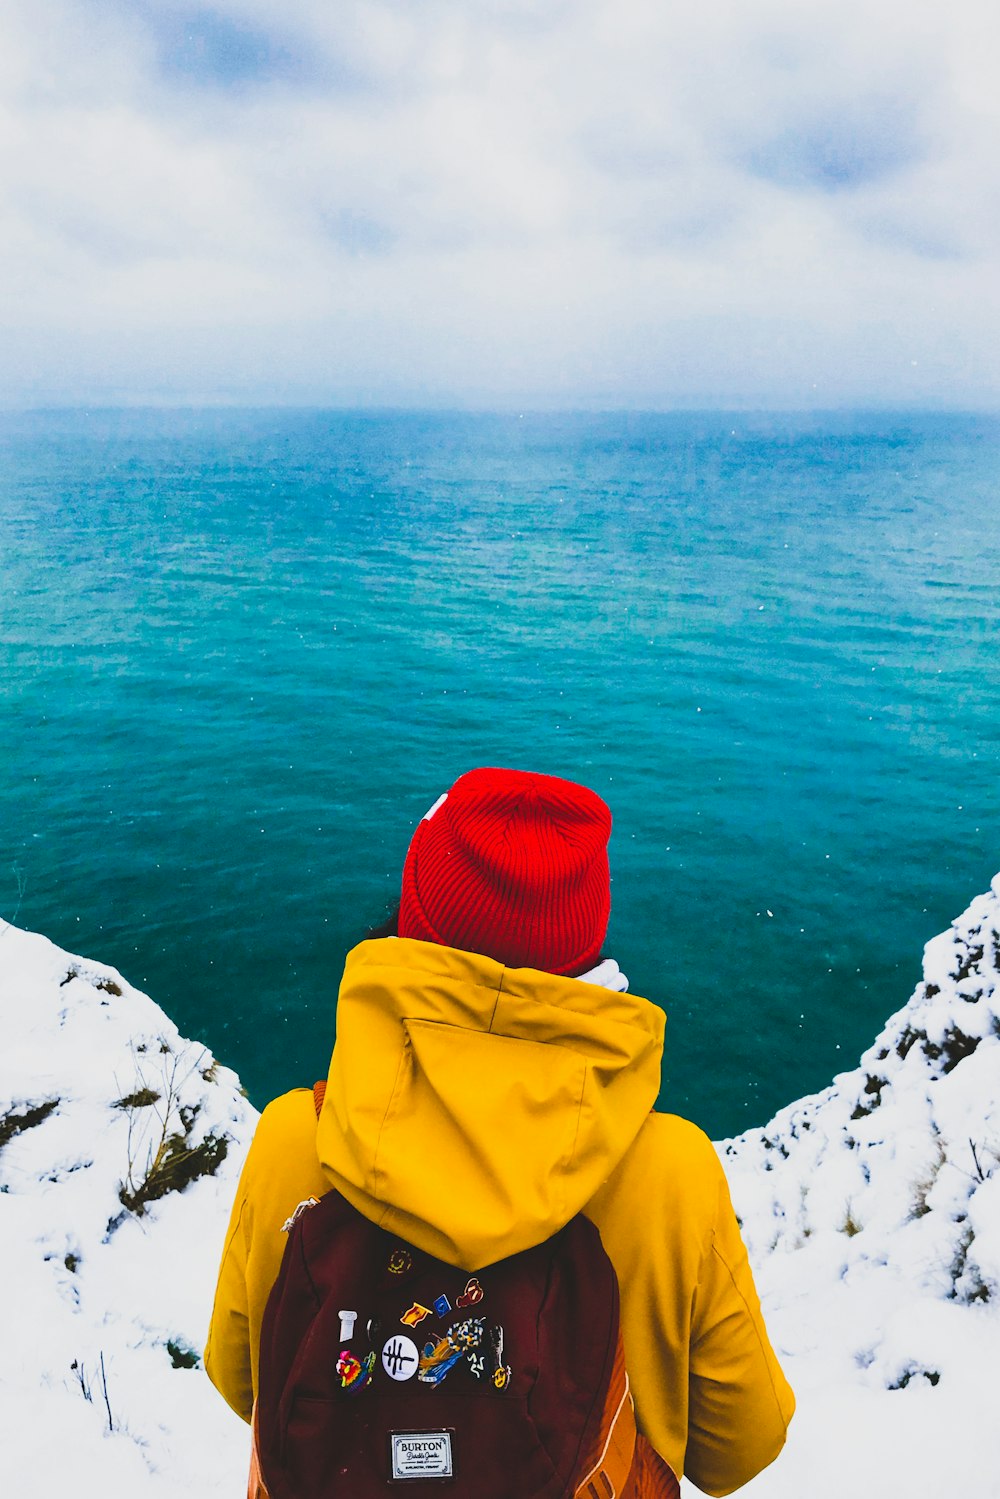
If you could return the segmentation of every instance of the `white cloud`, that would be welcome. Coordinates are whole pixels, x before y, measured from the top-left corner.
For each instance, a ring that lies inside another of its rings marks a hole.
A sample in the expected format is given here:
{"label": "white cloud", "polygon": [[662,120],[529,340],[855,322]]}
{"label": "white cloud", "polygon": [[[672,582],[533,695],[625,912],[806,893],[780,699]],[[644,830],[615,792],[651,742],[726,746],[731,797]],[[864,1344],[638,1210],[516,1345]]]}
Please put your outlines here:
{"label": "white cloud", "polygon": [[995,88],[996,26],[987,0],[814,4],[581,0],[579,4],[478,3],[461,9],[437,0],[288,0],[220,0],[213,8],[105,0],[5,0],[7,47],[0,63],[0,205],[6,309],[0,388],[8,400],[214,395],[259,399],[598,403],[904,401],[987,404],[1000,394],[997,322],[1000,114]]}

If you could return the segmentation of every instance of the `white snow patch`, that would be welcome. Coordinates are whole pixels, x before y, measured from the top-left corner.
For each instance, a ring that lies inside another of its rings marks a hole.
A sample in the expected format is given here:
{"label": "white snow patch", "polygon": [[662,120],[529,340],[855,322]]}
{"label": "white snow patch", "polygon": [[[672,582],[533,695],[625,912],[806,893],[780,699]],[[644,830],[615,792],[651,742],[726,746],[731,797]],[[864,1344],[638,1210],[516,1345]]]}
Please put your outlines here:
{"label": "white snow patch", "polygon": [[780,1112],[767,1126],[719,1144],[773,1339],[799,1401],[785,1453],[744,1491],[756,1499],[840,1499],[848,1492],[888,1499],[939,1499],[944,1493],[977,1499],[1000,1497],[1000,1424],[996,1420],[995,1371],[1000,1329],[1000,875],[991,889],[925,948],[924,979],[852,1071],[838,1076],[831,1087]]}
{"label": "white snow patch", "polygon": [[[65,1492],[112,1497],[239,1494],[246,1472],[246,1428],[219,1399],[199,1365],[222,1241],[240,1167],[257,1117],[239,1090],[239,1080],[203,1047],[185,1040],[165,1014],[113,969],[70,956],[43,937],[6,926],[0,930],[0,1263],[0,1347],[0,1447],[4,1488],[27,1499]],[[165,1169],[182,1172],[163,1196],[142,1202],[142,1183],[170,1185]],[[139,1193],[130,1212],[121,1193]],[[205,1171],[179,1189],[189,1171]]]}

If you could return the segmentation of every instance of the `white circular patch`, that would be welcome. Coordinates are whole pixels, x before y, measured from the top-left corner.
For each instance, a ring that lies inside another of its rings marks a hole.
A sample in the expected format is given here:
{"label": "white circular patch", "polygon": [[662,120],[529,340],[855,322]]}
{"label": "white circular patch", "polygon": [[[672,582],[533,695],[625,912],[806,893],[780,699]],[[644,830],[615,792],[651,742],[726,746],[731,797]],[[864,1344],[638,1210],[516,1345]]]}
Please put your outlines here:
{"label": "white circular patch", "polygon": [[419,1361],[418,1349],[413,1341],[405,1335],[395,1335],[384,1344],[381,1357],[384,1369],[393,1380],[402,1381],[412,1378],[417,1373]]}

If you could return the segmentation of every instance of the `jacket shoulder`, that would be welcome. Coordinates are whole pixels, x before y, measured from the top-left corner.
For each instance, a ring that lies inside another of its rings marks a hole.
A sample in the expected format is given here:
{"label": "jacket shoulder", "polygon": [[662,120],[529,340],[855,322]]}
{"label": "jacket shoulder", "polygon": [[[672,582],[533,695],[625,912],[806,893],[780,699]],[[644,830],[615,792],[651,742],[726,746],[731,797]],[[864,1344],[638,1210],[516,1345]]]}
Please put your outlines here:
{"label": "jacket shoulder", "polygon": [[298,1190],[304,1196],[327,1190],[329,1185],[321,1175],[316,1154],[316,1116],[311,1089],[297,1088],[280,1096],[267,1105],[260,1117],[251,1145],[244,1172],[244,1183],[247,1196],[257,1205],[274,1200],[275,1212]]}
{"label": "jacket shoulder", "polygon": [[585,1211],[598,1228],[621,1281],[630,1283],[669,1271],[680,1283],[697,1284],[701,1264],[711,1248],[725,1185],[722,1167],[711,1141],[696,1125],[677,1115],[650,1113],[630,1147]]}
{"label": "jacket shoulder", "polygon": [[261,1117],[278,1118],[291,1113],[301,1112],[304,1107],[315,1116],[313,1087],[298,1086],[270,1100],[262,1112]]}
{"label": "jacket shoulder", "polygon": [[312,1088],[297,1087],[277,1097],[267,1104],[260,1117],[257,1132],[266,1140],[292,1133],[315,1133],[316,1117]]}
{"label": "jacket shoulder", "polygon": [[610,1189],[617,1186],[630,1194],[641,1182],[643,1191],[651,1193],[671,1216],[683,1212],[688,1232],[698,1223],[710,1235],[719,1209],[720,1192],[725,1186],[724,1171],[713,1143],[698,1126],[679,1115],[654,1112],[647,1117],[633,1143],[607,1184]]}
{"label": "jacket shoulder", "polygon": [[650,1113],[639,1132],[633,1149],[644,1150],[674,1168],[707,1173],[718,1179],[723,1175],[721,1163],[714,1145],[705,1132],[690,1120],[674,1114],[655,1112]]}

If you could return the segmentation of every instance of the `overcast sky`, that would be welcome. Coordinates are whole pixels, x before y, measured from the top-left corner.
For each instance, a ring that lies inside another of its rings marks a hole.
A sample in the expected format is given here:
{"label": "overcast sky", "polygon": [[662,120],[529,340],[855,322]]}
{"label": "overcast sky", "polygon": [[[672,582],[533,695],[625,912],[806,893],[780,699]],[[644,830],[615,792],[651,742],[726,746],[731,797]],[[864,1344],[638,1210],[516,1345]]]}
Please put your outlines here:
{"label": "overcast sky", "polygon": [[1000,17],[996,0],[312,0],[218,0],[0,0],[0,399],[7,403],[238,400],[372,405],[631,406],[1000,405]]}

